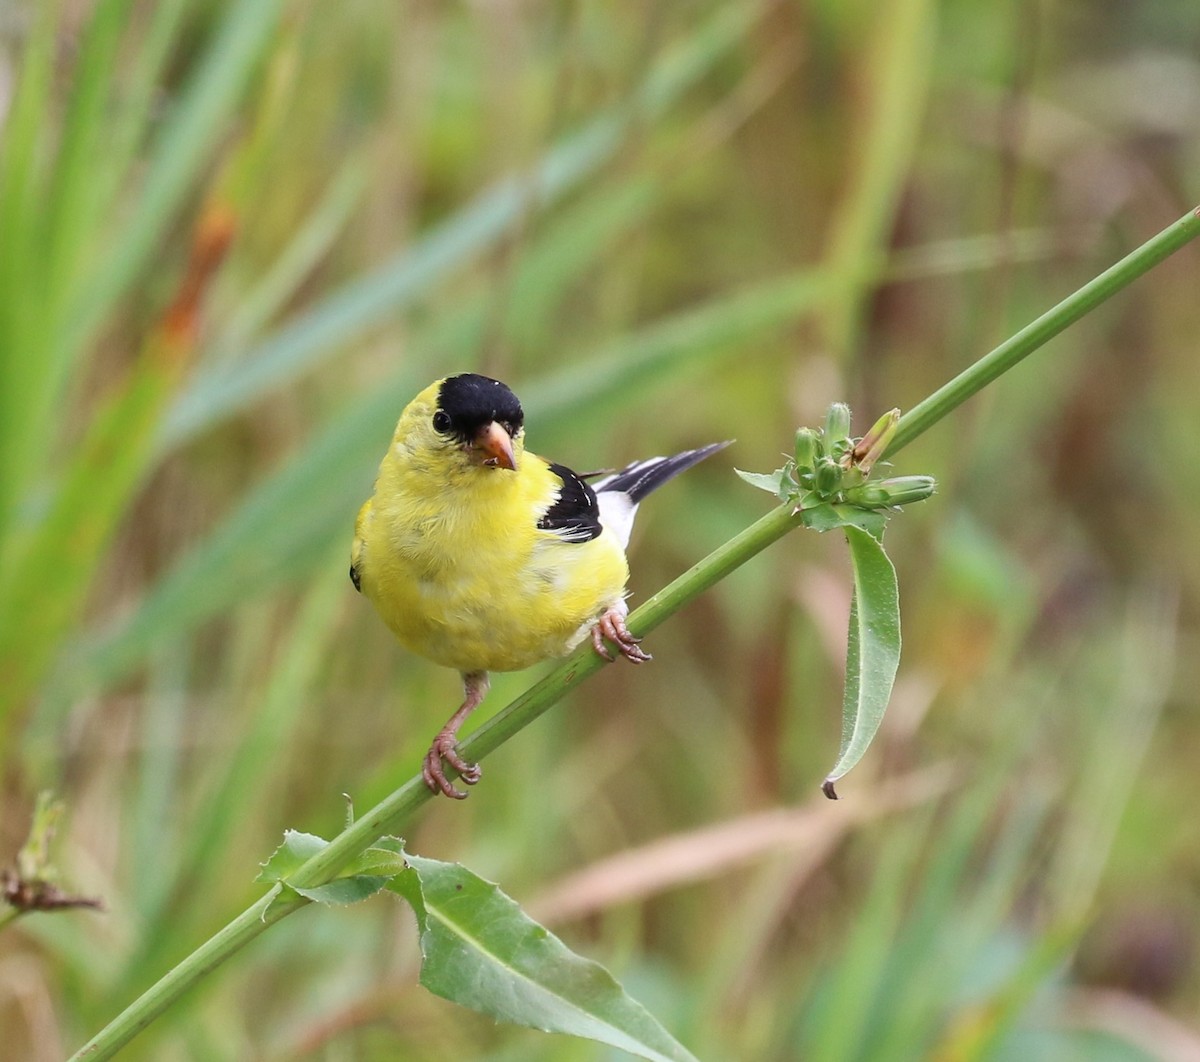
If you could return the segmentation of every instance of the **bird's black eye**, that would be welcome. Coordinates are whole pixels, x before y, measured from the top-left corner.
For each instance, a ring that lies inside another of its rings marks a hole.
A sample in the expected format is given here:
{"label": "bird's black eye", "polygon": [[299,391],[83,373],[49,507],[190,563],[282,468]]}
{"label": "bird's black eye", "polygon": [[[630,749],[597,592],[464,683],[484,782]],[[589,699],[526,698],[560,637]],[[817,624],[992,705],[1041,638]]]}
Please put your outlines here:
{"label": "bird's black eye", "polygon": [[432,424],[435,430],[441,433],[445,433],[449,431],[451,427],[451,417],[445,412],[439,409],[434,415],[432,419]]}

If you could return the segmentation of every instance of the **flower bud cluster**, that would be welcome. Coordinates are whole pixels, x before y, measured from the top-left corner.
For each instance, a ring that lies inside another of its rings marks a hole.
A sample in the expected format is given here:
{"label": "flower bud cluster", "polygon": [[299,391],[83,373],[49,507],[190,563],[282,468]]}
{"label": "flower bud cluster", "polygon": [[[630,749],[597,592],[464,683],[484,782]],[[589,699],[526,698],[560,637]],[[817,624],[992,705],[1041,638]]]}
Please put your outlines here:
{"label": "flower bud cluster", "polygon": [[847,504],[866,509],[892,508],[926,499],[936,491],[936,481],[930,476],[914,475],[872,480],[870,475],[892,441],[901,414],[896,408],[881,416],[862,438],[850,437],[851,414],[848,405],[835,402],[829,409],[823,429],[802,428],[796,433],[793,460],[788,462],[780,479],[780,495],[804,508],[823,503]]}

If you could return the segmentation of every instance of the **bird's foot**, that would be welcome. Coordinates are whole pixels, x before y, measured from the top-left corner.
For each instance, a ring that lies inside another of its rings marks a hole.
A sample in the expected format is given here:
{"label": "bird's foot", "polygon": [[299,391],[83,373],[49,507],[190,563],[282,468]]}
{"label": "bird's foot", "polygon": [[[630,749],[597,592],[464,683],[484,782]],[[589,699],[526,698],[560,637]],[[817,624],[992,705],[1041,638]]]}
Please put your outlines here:
{"label": "bird's foot", "polygon": [[425,783],[435,794],[440,793],[455,799],[465,799],[468,794],[454,786],[446,776],[443,761],[459,773],[462,781],[468,785],[474,785],[481,779],[482,769],[479,764],[466,761],[456,751],[456,735],[454,731],[442,729],[435,738],[423,761],[422,774]]}
{"label": "bird's foot", "polygon": [[631,633],[625,623],[625,612],[623,608],[614,606],[603,613],[591,631],[593,647],[599,655],[610,662],[615,659],[604,642],[606,638],[616,645],[621,654],[632,663],[638,664],[652,659],[651,655],[640,648],[641,639]]}

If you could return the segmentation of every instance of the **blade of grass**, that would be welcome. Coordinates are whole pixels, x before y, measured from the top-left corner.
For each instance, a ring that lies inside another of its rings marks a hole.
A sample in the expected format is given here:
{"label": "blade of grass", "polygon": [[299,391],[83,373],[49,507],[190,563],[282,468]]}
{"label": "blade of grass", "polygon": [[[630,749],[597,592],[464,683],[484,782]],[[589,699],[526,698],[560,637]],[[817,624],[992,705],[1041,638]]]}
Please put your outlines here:
{"label": "blade of grass", "polygon": [[[864,267],[886,249],[911,162],[926,104],[936,32],[937,6],[929,0],[903,0],[880,7],[870,22],[870,38],[857,73],[864,85],[865,108],[860,128],[845,140],[856,148],[852,168],[832,217],[824,261],[834,275],[864,278]],[[825,319],[827,343],[836,356],[848,357],[853,351],[865,288],[848,283],[830,303]]]}
{"label": "blade of grass", "polygon": [[903,415],[885,457],[892,455],[979,391],[1062,331],[1175,252],[1200,235],[1200,210],[1198,206],[1009,338]]}
{"label": "blade of grass", "polygon": [[391,317],[457,268],[489,248],[523,218],[530,200],[548,207],[615,156],[638,123],[654,118],[676,101],[751,29],[764,5],[756,2],[719,8],[717,15],[661,57],[641,87],[628,99],[552,149],[525,175],[506,178],[375,270],[347,284],[301,314],[224,371],[205,374],[182,396],[164,425],[162,448],[171,449],[314,367],[322,359]]}
{"label": "blade of grass", "polygon": [[24,704],[44,674],[62,636],[79,614],[98,558],[145,467],[149,444],[172,379],[153,371],[136,372],[97,415],[44,519],[10,545],[0,601],[0,657],[7,661],[5,681],[0,689],[0,748],[4,745],[4,723],[14,710]]}
{"label": "blade of grass", "polygon": [[18,507],[46,457],[39,447],[36,426],[44,419],[51,372],[39,334],[44,334],[31,293],[44,273],[44,250],[38,238],[37,226],[42,214],[39,202],[39,185],[47,147],[43,117],[50,105],[59,4],[45,4],[39,10],[26,46],[12,104],[3,127],[3,149],[0,153],[0,295],[0,433],[0,544],[4,543]]}
{"label": "blade of grass", "polygon": [[848,938],[839,949],[839,960],[823,977],[813,993],[811,1006],[803,1021],[803,1058],[852,1060],[860,1057],[862,1046],[871,1033],[870,1017],[874,1002],[882,992],[890,946],[900,931],[905,910],[905,890],[900,884],[911,879],[920,858],[929,811],[923,811],[891,829],[877,858],[873,885],[856,916]]}
{"label": "blade of grass", "polygon": [[105,117],[104,130],[106,134],[104,154],[107,164],[90,172],[96,187],[90,251],[94,269],[96,252],[103,254],[107,248],[106,241],[96,238],[105,235],[112,224],[122,190],[134,181],[139,150],[157,127],[156,107],[160,105],[166,65],[174,49],[179,45],[179,35],[190,0],[158,0],[146,14],[144,34],[127,60],[126,77],[121,83],[120,105]]}
{"label": "blade of grass", "polygon": [[[79,248],[86,245],[95,212],[96,171],[111,165],[106,149],[109,135],[108,118],[112,106],[111,87],[115,80],[121,34],[127,18],[131,0],[101,0],[85,27],[74,67],[72,89],[62,129],[61,142],[48,195],[49,213],[45,237],[49,260],[44,289],[52,301],[54,311],[60,311],[80,264]],[[59,375],[75,353],[70,347],[57,349]]]}
{"label": "blade of grass", "polygon": [[141,921],[153,926],[168,902],[173,884],[173,868],[178,865],[184,841],[191,842],[184,831],[163,829],[164,818],[177,819],[181,813],[180,782],[189,702],[186,690],[187,673],[191,665],[189,647],[180,643],[162,642],[152,658],[140,729],[141,739],[130,803],[131,827],[127,835],[126,857],[135,871],[129,875],[135,890],[128,902]]}
{"label": "blade of grass", "polygon": [[1006,777],[997,770],[967,797],[948,822],[929,838],[931,854],[905,922],[888,959],[890,990],[880,996],[872,1010],[872,1033],[867,1056],[886,1058],[889,1051],[910,1049],[913,1044],[928,1047],[943,1024],[947,1008],[978,966],[988,947],[1002,931],[1030,871],[1028,859],[1049,811],[1048,801],[1032,799],[1017,808],[1001,830],[992,857],[987,860],[981,889],[968,890],[974,867],[983,861],[978,850],[980,837],[985,835],[995,808],[1002,803]]}
{"label": "blade of grass", "polygon": [[232,236],[224,216],[204,217],[196,229],[191,259],[174,302],[136,360],[97,409],[60,484],[49,498],[43,518],[9,539],[6,559],[9,563],[0,575],[0,658],[9,661],[5,682],[0,688],[0,748],[11,713],[26,702],[40,682],[63,637],[81,612],[103,549],[147,470],[152,452],[150,444],[162,413],[191,355],[201,300]]}
{"label": "blade of grass", "polygon": [[[340,626],[340,603],[344,603],[345,575],[340,549],[329,561],[298,603],[292,624],[282,638],[273,639],[272,661],[261,689],[251,689],[246,700],[257,702],[254,710],[237,714],[249,722],[238,734],[229,755],[212,757],[207,795],[191,817],[186,831],[187,847],[173,864],[160,865],[157,875],[173,902],[159,907],[137,906],[141,921],[140,946],[124,959],[124,992],[132,991],[144,978],[143,970],[158,968],[169,959],[167,952],[210,917],[209,898],[225,868],[220,854],[242,822],[237,810],[251,792],[260,798],[270,793],[269,780],[279,777],[280,757],[300,717],[309,710],[311,692],[327,658],[326,651]],[[145,809],[161,822],[161,805]]]}
{"label": "blade of grass", "polygon": [[144,268],[187,194],[192,191],[222,133],[224,124],[240,97],[274,32],[281,12],[282,0],[244,0],[227,8],[221,24],[155,144],[138,194],[136,211],[122,224],[122,238],[114,244],[104,267],[82,293],[64,325],[59,342],[72,350],[85,344]]}
{"label": "blade of grass", "polygon": [[247,344],[280,310],[294,294],[327,252],[350,218],[366,187],[366,168],[361,157],[354,156],[347,159],[335,175],[322,197],[268,271],[237,305],[210,344],[212,359],[219,361],[227,359],[239,348]]}

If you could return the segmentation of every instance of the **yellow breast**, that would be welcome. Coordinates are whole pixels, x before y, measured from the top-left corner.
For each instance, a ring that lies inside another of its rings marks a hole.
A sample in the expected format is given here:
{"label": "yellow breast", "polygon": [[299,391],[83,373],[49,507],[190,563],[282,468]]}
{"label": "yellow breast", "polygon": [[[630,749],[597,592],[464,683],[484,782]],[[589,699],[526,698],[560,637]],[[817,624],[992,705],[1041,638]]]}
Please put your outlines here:
{"label": "yellow breast", "polygon": [[543,460],[523,453],[517,471],[473,467],[450,483],[424,469],[385,459],[374,497],[360,511],[355,549],[362,590],[405,647],[444,666],[464,670],[516,670],[567,652],[582,639],[600,614],[623,596],[628,573],[623,549],[608,530],[589,542],[570,542],[535,525],[555,497],[559,481]]}

